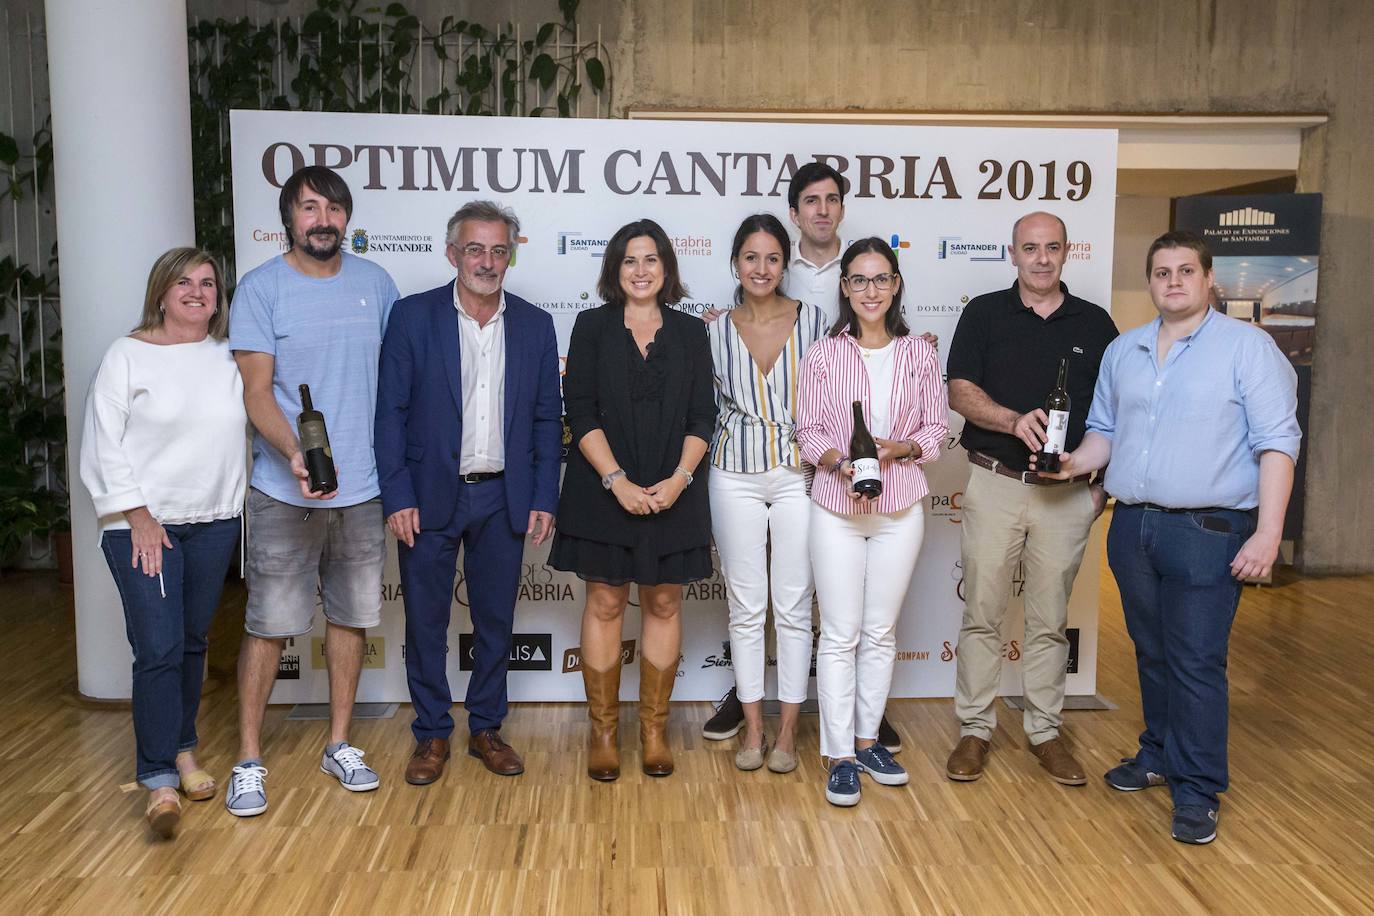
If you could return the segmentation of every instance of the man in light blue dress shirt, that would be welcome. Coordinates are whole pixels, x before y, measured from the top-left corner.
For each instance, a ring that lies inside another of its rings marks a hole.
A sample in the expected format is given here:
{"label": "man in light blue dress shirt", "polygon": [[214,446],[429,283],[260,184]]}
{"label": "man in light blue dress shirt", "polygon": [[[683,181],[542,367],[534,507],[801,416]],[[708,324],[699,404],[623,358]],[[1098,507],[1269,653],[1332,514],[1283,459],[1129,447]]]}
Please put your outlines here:
{"label": "man in light blue dress shirt", "polygon": [[1205,844],[1216,838],[1219,795],[1227,786],[1228,693],[1226,667],[1229,636],[1244,579],[1268,576],[1276,559],[1301,436],[1296,419],[1296,373],[1268,333],[1209,308],[1213,260],[1202,239],[1189,232],[1170,232],[1153,242],[1147,257],[1148,290],[1160,317],[1119,337],[1105,352],[1083,443],[1062,460],[1059,475],[1073,476],[1107,466],[1105,489],[1118,500],[1108,535],[1108,560],[1121,592],[1126,625],[1136,647],[1145,728],[1138,753],[1104,775],[1113,789],[1132,791],[1168,784],[1174,800],[1172,837],[1184,843]]}

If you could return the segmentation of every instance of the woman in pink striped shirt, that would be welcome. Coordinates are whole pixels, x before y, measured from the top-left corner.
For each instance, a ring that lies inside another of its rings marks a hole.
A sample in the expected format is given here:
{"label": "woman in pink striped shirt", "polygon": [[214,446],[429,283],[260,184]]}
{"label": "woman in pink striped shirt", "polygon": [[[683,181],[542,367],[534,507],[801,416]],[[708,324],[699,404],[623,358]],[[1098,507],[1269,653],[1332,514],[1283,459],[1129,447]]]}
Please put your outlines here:
{"label": "woman in pink striped shirt", "polygon": [[[821,721],[821,753],[831,761],[825,797],[835,805],[849,806],[859,803],[859,773],[863,771],[881,785],[904,785],[909,775],[877,740],[895,660],[895,627],[922,542],[924,527],[923,499],[929,490],[920,465],[936,459],[948,430],[946,395],[934,347],[909,332],[901,313],[901,278],[896,253],[880,238],[867,238],[852,243],[841,258],[841,312],[829,335],[808,350],[800,372],[796,433],[804,458],[818,468],[812,488],[810,552],[821,618],[817,671]],[[877,499],[860,498],[852,488],[853,469],[847,456],[853,425],[852,404],[861,402],[865,420],[878,445],[882,490]]]}

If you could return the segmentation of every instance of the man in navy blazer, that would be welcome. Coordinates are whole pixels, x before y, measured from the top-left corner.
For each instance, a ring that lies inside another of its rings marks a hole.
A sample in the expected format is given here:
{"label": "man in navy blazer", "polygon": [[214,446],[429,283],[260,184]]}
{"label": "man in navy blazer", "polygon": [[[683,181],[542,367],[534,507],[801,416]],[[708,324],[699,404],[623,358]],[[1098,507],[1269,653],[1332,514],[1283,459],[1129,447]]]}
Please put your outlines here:
{"label": "man in navy blazer", "polygon": [[511,211],[489,201],[474,201],[460,208],[448,222],[445,253],[457,272],[455,282],[399,300],[393,307],[381,350],[374,444],[387,527],[396,537],[406,613],[406,669],[415,717],[412,729],[418,744],[405,769],[407,783],[429,785],[442,775],[454,726],[446,667],[447,636],[458,551],[461,543],[474,638],[472,671],[465,702],[469,717],[469,752],[500,776],[523,773],[521,756],[501,739],[499,730],[507,711],[507,671],[524,536],[541,545],[552,534],[558,495],[561,438],[561,403],[556,336],[550,315],[502,288],[518,240],[519,222]]}

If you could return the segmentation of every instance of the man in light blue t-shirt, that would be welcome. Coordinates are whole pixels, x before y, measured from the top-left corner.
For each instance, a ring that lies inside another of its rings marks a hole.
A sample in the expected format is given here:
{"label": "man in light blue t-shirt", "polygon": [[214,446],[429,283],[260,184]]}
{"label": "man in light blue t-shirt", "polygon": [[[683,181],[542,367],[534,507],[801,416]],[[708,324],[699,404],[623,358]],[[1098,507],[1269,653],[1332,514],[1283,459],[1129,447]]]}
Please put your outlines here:
{"label": "man in light blue t-shirt", "polygon": [[[327,622],[326,659],[330,685],[330,735],[320,767],[352,792],[377,788],[378,775],[362,762],[363,751],[347,743],[348,729],[363,657],[366,628],[379,625],[385,532],[372,441],[380,344],[398,289],[383,268],[340,250],[353,204],[347,184],[330,169],[313,165],[296,172],[282,187],[279,209],[291,248],[240,278],[230,314],[230,344],[243,377],[245,405],[254,428],[252,485],[248,498],[250,534],[246,548],[249,592],[239,664],[240,750],[226,797],[227,810],[240,817],[261,814],[267,807],[260,739],[261,726],[285,641],[312,631],[317,581]],[[312,491],[293,419],[302,411],[299,386],[308,384],[314,408],[325,415],[338,488],[330,492]]]}

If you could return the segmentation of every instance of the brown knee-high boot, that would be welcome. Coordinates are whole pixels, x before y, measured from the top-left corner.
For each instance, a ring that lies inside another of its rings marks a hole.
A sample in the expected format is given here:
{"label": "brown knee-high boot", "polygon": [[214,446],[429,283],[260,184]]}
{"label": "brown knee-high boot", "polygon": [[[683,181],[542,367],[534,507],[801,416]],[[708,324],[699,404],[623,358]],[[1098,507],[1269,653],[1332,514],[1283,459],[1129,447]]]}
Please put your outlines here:
{"label": "brown knee-high boot", "polygon": [[657,669],[645,656],[640,657],[640,689],[639,710],[643,773],[652,776],[669,776],[675,768],[668,744],[666,730],[669,713],[669,703],[676,678],[677,664],[668,669]]}
{"label": "brown knee-high boot", "polygon": [[618,747],[619,694],[622,664],[618,657],[610,670],[596,671],[583,661],[582,669],[590,722],[587,772],[591,778],[602,781],[615,781],[620,773]]}

